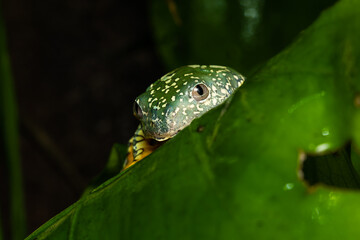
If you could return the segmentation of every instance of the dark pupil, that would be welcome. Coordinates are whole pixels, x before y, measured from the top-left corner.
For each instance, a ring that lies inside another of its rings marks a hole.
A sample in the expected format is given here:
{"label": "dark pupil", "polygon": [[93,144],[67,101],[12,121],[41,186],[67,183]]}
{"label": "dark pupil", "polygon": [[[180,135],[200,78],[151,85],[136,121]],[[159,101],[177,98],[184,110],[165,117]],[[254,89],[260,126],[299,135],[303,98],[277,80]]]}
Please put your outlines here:
{"label": "dark pupil", "polygon": [[204,94],[204,91],[202,87],[198,85],[196,87],[196,91],[200,96]]}

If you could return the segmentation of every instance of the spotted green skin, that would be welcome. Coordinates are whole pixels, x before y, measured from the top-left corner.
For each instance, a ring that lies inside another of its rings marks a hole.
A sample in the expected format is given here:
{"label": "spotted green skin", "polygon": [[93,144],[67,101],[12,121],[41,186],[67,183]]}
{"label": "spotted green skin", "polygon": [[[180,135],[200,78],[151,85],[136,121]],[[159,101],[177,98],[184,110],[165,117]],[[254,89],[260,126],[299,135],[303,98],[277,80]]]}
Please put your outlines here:
{"label": "spotted green skin", "polygon": [[[181,130],[190,124],[194,119],[199,117],[211,109],[217,106],[226,100],[235,90],[241,86],[245,79],[241,74],[230,68],[222,66],[210,65],[189,65],[178,68],[164,76],[149,86],[144,93],[137,97],[135,101],[142,110],[142,116],[139,120],[145,137],[161,141],[167,140],[175,135]],[[201,101],[196,101],[192,96],[193,89],[196,85],[201,83],[207,86],[209,91],[209,96],[205,99]]]}

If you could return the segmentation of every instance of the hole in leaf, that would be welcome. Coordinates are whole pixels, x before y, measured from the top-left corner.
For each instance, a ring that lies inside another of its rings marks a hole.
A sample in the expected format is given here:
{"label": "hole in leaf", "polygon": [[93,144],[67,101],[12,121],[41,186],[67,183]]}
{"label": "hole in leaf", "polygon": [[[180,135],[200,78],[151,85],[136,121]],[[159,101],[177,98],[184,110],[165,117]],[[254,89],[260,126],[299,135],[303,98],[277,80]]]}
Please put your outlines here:
{"label": "hole in leaf", "polygon": [[353,146],[349,143],[335,152],[323,155],[306,154],[302,155],[302,166],[300,174],[303,179],[309,186],[313,186],[317,184],[324,184],[330,186],[349,189],[360,189],[360,178],[359,174],[360,166],[360,156],[355,150]]}

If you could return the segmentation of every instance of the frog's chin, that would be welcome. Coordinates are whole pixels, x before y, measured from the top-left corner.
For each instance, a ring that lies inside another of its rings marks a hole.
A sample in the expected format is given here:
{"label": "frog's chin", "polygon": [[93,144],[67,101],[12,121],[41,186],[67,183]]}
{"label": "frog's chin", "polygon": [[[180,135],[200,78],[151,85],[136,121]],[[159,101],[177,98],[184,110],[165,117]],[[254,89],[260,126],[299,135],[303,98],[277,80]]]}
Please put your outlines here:
{"label": "frog's chin", "polygon": [[152,139],[157,140],[155,141],[161,142],[166,141],[173,137],[174,136],[153,136]]}
{"label": "frog's chin", "polygon": [[163,142],[168,140],[174,137],[181,129],[170,129],[172,130],[166,129],[166,131],[153,131],[153,129],[144,129],[143,127],[143,131],[145,139],[152,139],[159,142]]}
{"label": "frog's chin", "polygon": [[167,141],[168,140],[175,136],[177,133],[178,132],[171,134],[168,133],[164,135],[157,134],[153,134],[149,136],[146,136],[146,138],[153,139],[156,141],[161,142]]}

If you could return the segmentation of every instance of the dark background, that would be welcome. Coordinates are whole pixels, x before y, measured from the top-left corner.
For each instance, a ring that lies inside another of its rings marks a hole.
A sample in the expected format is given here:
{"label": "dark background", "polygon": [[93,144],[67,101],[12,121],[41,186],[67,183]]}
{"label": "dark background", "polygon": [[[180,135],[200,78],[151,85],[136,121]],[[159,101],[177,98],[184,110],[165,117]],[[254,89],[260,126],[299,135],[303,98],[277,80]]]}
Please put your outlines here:
{"label": "dark background", "polygon": [[[108,158],[111,147],[115,142],[125,144],[133,133],[138,123],[132,115],[132,103],[135,97],[146,89],[145,87],[165,73],[155,49],[149,17],[147,1],[128,1],[124,6],[124,1],[107,0],[97,1],[78,0],[64,1],[8,0],[2,2],[4,18],[7,30],[8,46],[11,60],[20,120],[20,137],[28,226],[29,233],[77,200],[86,186],[103,168]],[[2,194],[3,214],[7,215],[8,194]],[[3,187],[7,185],[4,174],[1,179]]]}

